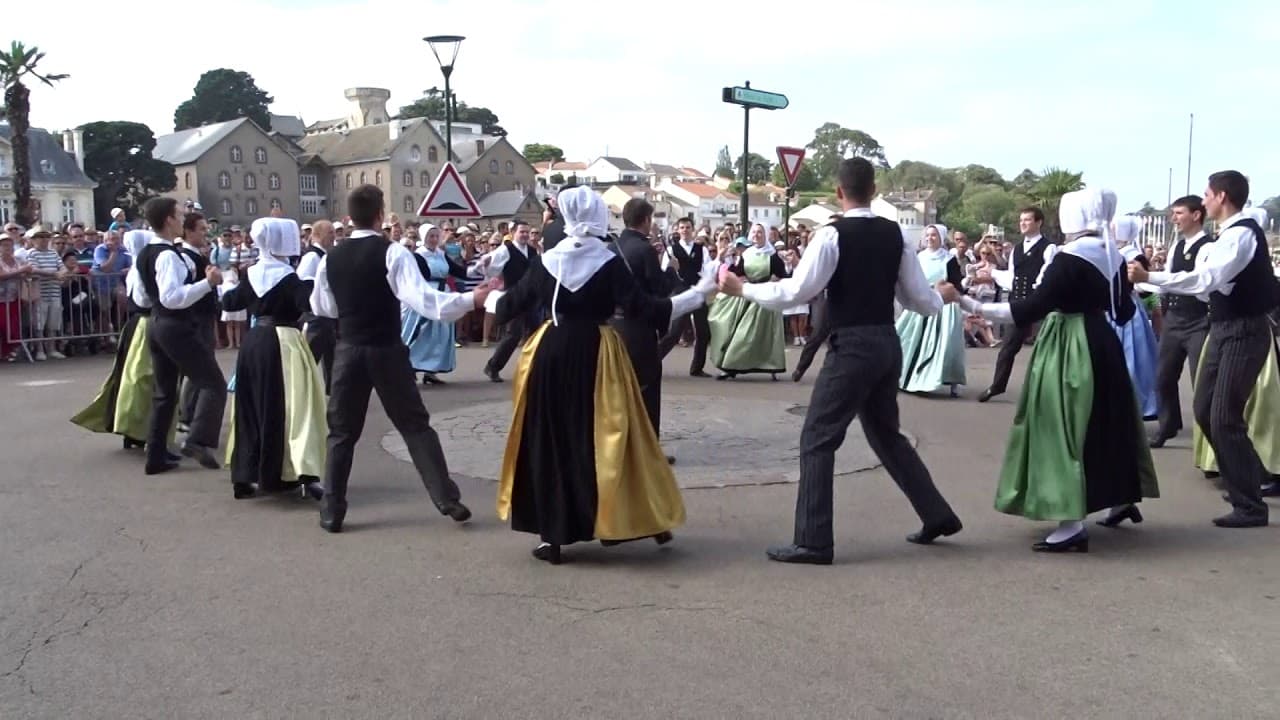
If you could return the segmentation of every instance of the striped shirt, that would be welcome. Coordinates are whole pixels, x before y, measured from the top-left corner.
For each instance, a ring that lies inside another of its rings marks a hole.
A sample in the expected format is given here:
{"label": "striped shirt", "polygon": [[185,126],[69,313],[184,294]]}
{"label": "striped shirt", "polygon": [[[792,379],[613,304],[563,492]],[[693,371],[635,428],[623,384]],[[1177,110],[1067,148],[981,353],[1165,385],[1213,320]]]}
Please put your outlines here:
{"label": "striped shirt", "polygon": [[[58,253],[52,250],[45,250],[31,249],[25,260],[37,270],[51,272],[60,272],[63,268],[63,264]],[[40,284],[41,299],[45,301],[59,300],[61,296],[61,284],[58,278],[50,277],[41,277],[37,279]]]}

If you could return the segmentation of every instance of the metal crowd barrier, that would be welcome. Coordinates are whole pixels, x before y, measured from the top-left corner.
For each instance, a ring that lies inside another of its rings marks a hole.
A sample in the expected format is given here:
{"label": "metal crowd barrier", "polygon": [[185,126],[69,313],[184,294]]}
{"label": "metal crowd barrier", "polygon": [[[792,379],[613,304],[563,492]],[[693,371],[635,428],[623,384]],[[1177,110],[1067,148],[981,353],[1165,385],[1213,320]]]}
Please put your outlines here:
{"label": "metal crowd barrier", "polygon": [[20,279],[18,297],[14,300],[0,300],[0,359],[9,362],[20,360],[31,362],[53,358],[113,353],[118,336],[128,317],[128,305],[125,293],[124,272],[68,273],[56,279],[31,277]]}

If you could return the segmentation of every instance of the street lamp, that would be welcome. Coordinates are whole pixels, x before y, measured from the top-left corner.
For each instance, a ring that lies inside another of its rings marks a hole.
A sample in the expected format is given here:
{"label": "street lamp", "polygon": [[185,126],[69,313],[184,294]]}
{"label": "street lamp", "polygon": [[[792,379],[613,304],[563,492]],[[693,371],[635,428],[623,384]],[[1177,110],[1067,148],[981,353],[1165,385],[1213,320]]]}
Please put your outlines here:
{"label": "street lamp", "polygon": [[450,87],[450,78],[461,43],[466,37],[457,35],[436,35],[423,38],[428,44],[439,64],[443,74],[445,86],[446,120],[446,162],[450,162],[452,158],[452,136],[453,103]]}

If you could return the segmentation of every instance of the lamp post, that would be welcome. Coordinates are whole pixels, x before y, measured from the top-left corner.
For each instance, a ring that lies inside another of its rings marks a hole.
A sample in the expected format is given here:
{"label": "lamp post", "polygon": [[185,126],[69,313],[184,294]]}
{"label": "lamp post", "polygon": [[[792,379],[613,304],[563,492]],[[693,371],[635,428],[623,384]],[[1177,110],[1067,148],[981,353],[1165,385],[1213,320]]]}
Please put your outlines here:
{"label": "lamp post", "polygon": [[459,49],[464,36],[454,35],[436,35],[423,38],[428,44],[439,64],[444,77],[444,88],[446,111],[446,162],[452,162],[452,132],[453,106],[450,84],[450,79]]}

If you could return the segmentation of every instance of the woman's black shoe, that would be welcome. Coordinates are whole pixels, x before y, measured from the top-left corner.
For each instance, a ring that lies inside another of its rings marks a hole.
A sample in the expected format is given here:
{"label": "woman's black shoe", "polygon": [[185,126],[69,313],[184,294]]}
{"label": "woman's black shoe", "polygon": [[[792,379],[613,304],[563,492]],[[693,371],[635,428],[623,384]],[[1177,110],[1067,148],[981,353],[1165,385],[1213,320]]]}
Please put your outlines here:
{"label": "woman's black shoe", "polygon": [[560,550],[560,546],[547,543],[543,543],[533,549],[532,556],[536,558],[554,565],[560,565],[562,561]]}
{"label": "woman's black shoe", "polygon": [[233,495],[235,499],[243,499],[255,497],[257,493],[257,486],[251,483],[233,483]]}
{"label": "woman's black shoe", "polygon": [[123,439],[122,445],[124,450],[140,449],[146,446],[144,441],[134,439],[126,436]]}
{"label": "woman's black shoe", "polygon": [[674,538],[673,534],[669,531],[665,531],[653,536],[653,538],[658,545],[664,545],[672,541]]}
{"label": "woman's black shoe", "polygon": [[1033,545],[1033,551],[1037,552],[1056,553],[1078,552],[1083,553],[1088,553],[1089,549],[1089,539],[1086,531],[1082,529],[1078,533],[1064,541],[1054,543],[1046,541],[1042,541],[1038,542]]}
{"label": "woman's black shoe", "polygon": [[1120,525],[1123,521],[1127,519],[1136,524],[1143,522],[1143,517],[1136,505],[1128,505],[1120,510],[1114,510],[1104,519],[1097,521],[1096,525],[1109,528],[1114,528]]}

